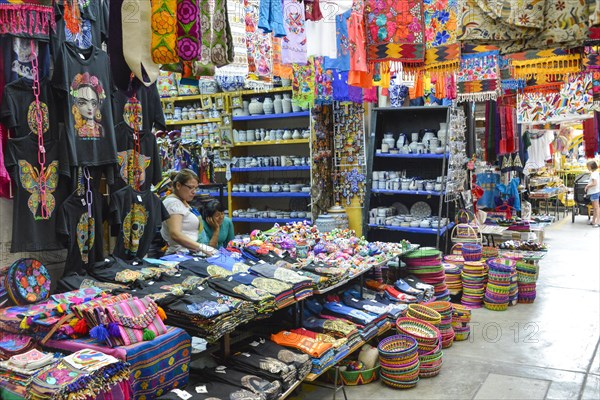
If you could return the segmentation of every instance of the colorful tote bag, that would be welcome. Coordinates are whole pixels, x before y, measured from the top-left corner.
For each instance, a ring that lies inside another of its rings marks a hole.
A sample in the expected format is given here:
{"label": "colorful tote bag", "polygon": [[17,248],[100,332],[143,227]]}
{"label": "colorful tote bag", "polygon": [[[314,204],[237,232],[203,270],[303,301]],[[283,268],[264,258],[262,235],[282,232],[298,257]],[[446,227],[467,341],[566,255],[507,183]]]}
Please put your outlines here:
{"label": "colorful tote bag", "polygon": [[[158,314],[158,307],[154,301],[147,297],[140,299],[136,298],[111,305],[106,307],[106,314],[109,321],[109,333],[124,345],[134,344],[146,340],[151,340],[158,336],[166,333],[166,328],[161,318]],[[114,327],[118,328],[118,335],[117,332]]]}

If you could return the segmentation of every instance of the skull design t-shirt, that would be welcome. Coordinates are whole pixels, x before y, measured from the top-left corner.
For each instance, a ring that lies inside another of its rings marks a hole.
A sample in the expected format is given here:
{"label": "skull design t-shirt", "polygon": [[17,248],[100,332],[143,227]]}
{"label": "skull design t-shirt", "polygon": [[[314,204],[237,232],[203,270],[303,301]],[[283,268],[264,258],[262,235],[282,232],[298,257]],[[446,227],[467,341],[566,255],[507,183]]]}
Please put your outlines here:
{"label": "skull design t-shirt", "polygon": [[94,263],[103,258],[103,216],[107,214],[107,205],[102,195],[94,190],[87,195],[79,196],[76,191],[67,198],[58,211],[56,226],[56,232],[68,250],[64,275],[73,272],[81,273]]}
{"label": "skull design t-shirt", "polygon": [[160,228],[163,221],[169,218],[169,214],[158,197],[149,190],[138,192],[129,186],[112,193],[110,205],[111,223],[119,228],[119,233],[113,254],[123,259],[143,258],[147,253],[151,243]]}

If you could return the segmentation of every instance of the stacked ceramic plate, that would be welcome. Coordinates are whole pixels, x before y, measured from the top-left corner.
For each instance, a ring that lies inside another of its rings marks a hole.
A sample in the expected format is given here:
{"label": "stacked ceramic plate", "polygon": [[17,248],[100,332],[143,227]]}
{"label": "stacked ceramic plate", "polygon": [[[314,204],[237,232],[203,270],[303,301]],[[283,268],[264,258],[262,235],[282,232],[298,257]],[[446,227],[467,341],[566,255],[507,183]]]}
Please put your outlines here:
{"label": "stacked ceramic plate", "polygon": [[484,300],[484,306],[488,309],[496,311],[503,311],[507,309],[510,301],[510,294],[513,283],[512,284],[513,275],[516,276],[516,261],[504,258],[492,258],[485,261],[489,269],[488,274],[488,280]]}
{"label": "stacked ceramic plate", "polygon": [[441,258],[442,253],[438,250],[434,248],[422,248],[407,255],[404,260],[407,266],[408,271],[424,283],[432,285],[434,288],[436,300],[449,300],[450,293],[446,284],[445,273],[442,265]]}
{"label": "stacked ceramic plate", "polygon": [[462,341],[467,340],[470,334],[470,327],[469,323],[471,320],[471,310],[465,306],[457,304],[453,304],[452,322],[452,326],[455,333],[454,341]]}
{"label": "stacked ceramic plate", "polygon": [[391,336],[382,340],[378,345],[379,357],[381,368],[380,372],[382,380],[385,384],[394,388],[405,389],[415,387],[419,380],[420,364],[418,349],[418,343],[414,337],[400,334]]}
{"label": "stacked ceramic plate", "polygon": [[431,324],[418,319],[407,317],[401,317],[396,322],[398,333],[405,335],[410,336],[416,340],[418,344],[418,351],[420,363],[419,371],[419,377],[424,378],[436,376],[440,372],[443,361],[443,355],[441,343],[441,335],[439,330]]}
{"label": "stacked ceramic plate", "polygon": [[440,331],[442,339],[442,348],[448,348],[452,346],[454,340],[455,334],[452,326],[453,318],[453,307],[452,303],[444,301],[437,301],[428,303],[424,305],[438,312],[441,316],[441,320],[438,328]]}
{"label": "stacked ceramic plate", "polygon": [[464,264],[461,276],[462,280],[463,291],[461,300],[461,304],[473,308],[477,308],[481,307],[485,291],[485,286],[487,278],[486,270],[483,263],[479,261],[473,262],[464,262]]}

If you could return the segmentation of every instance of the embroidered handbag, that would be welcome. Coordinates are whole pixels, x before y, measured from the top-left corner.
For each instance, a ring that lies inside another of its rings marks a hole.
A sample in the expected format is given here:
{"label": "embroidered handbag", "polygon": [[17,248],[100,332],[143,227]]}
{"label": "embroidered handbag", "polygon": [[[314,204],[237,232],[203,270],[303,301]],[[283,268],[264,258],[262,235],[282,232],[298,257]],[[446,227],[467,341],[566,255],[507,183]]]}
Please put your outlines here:
{"label": "embroidered handbag", "polygon": [[162,320],[163,312],[159,314],[159,308],[152,299],[146,297],[141,299],[136,298],[107,306],[105,310],[109,322],[108,327],[108,333],[121,345],[131,345],[146,340],[152,340],[156,337],[166,333],[166,328]]}

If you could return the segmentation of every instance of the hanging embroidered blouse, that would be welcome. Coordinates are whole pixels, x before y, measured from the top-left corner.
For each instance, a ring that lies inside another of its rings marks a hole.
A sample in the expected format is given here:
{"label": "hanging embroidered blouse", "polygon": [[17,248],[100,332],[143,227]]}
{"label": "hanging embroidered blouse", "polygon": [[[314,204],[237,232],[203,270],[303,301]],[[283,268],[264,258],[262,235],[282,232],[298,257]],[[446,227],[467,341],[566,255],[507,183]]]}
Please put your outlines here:
{"label": "hanging embroidered blouse", "polygon": [[350,70],[351,65],[350,48],[351,44],[349,39],[348,22],[352,12],[352,9],[351,9],[341,14],[335,16],[336,25],[337,58],[325,57],[323,68],[326,69],[336,69],[339,71],[346,71]]}
{"label": "hanging embroidered blouse", "polygon": [[284,5],[283,9],[284,15],[283,21],[286,33],[286,36],[281,39],[281,53],[282,63],[287,64],[307,64],[307,50],[306,43],[307,41],[305,29],[305,18],[302,3],[296,0],[284,0]]}

